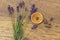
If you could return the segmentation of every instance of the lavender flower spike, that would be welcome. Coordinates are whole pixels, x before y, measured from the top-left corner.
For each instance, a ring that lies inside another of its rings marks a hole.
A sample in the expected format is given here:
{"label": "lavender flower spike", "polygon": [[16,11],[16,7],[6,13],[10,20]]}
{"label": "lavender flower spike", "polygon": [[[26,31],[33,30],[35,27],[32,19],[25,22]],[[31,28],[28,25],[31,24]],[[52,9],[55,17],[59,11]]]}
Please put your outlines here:
{"label": "lavender flower spike", "polygon": [[21,20],[22,19],[22,15],[19,15],[18,19]]}
{"label": "lavender flower spike", "polygon": [[24,1],[23,1],[19,3],[19,5],[21,8],[25,6],[25,5]]}
{"label": "lavender flower spike", "polygon": [[11,15],[14,11],[13,6],[12,8],[9,4],[8,9],[8,10]]}
{"label": "lavender flower spike", "polygon": [[34,5],[33,3],[32,8],[35,8],[35,4]]}
{"label": "lavender flower spike", "polygon": [[35,4],[33,4],[31,8],[31,14],[36,12],[37,10],[37,8],[35,8]]}
{"label": "lavender flower spike", "polygon": [[37,8],[35,8],[31,10],[31,14],[37,12]]}

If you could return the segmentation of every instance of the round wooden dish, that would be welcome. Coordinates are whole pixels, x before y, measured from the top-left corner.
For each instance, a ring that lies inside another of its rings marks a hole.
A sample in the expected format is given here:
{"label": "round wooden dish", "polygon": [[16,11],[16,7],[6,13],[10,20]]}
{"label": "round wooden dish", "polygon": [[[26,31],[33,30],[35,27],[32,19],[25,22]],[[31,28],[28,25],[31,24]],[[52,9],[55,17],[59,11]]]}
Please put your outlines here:
{"label": "round wooden dish", "polygon": [[38,24],[42,22],[43,20],[43,15],[41,13],[37,12],[33,13],[31,16],[31,20],[34,24]]}

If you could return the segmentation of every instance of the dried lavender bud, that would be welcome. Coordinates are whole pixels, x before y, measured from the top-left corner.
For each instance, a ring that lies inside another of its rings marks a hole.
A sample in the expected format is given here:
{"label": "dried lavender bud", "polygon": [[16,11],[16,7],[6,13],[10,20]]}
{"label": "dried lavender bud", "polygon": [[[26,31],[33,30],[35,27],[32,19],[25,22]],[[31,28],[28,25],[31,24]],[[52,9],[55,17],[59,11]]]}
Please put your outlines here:
{"label": "dried lavender bud", "polygon": [[19,12],[19,6],[16,7],[17,12]]}
{"label": "dried lavender bud", "polygon": [[23,1],[19,3],[19,5],[21,8],[25,6],[25,5],[24,1]]}
{"label": "dried lavender bud", "polygon": [[31,7],[31,14],[36,12],[37,10],[37,8],[35,8],[35,4],[34,3]]}
{"label": "dried lavender bud", "polygon": [[32,26],[32,29],[36,29],[38,26],[39,25],[35,24]]}
{"label": "dried lavender bud", "polygon": [[48,24],[48,23],[47,19],[44,19],[44,24]]}
{"label": "dried lavender bud", "polygon": [[50,21],[53,21],[53,18],[50,18]]}
{"label": "dried lavender bud", "polygon": [[51,24],[46,24],[45,27],[47,28],[51,28]]}
{"label": "dried lavender bud", "polygon": [[22,15],[19,15],[18,19],[21,20],[22,19]]}
{"label": "dried lavender bud", "polygon": [[13,6],[12,8],[9,4],[8,9],[8,10],[10,14],[14,13],[14,11]]}
{"label": "dried lavender bud", "polygon": [[33,3],[32,8],[35,8],[35,4],[34,5]]}
{"label": "dried lavender bud", "polygon": [[37,8],[35,8],[31,10],[31,14],[37,12]]}

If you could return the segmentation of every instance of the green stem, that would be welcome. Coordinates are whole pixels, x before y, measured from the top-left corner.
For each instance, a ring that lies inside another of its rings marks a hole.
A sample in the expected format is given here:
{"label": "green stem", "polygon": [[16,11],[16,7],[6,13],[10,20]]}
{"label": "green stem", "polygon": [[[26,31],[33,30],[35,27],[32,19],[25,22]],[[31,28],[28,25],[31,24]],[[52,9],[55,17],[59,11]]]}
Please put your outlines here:
{"label": "green stem", "polygon": [[13,17],[12,16],[11,14],[11,18],[13,29],[14,31],[15,29],[15,21]]}
{"label": "green stem", "polygon": [[15,27],[14,35],[15,39],[16,40],[21,40],[23,36],[23,34],[22,23],[18,21]]}
{"label": "green stem", "polygon": [[22,22],[22,21],[18,19],[18,14],[17,12],[17,16],[16,20],[17,18],[16,22],[17,20],[14,32],[14,40],[22,40],[23,34]]}

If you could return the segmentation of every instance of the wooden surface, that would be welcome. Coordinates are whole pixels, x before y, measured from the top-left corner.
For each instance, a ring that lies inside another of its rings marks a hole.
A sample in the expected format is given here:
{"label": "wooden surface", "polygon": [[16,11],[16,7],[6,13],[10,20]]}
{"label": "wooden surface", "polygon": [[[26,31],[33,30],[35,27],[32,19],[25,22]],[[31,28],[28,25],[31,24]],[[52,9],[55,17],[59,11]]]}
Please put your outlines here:
{"label": "wooden surface", "polygon": [[[28,39],[31,40],[60,40],[60,0],[24,0],[25,3],[27,8],[30,9],[31,5],[32,4],[36,4],[37,9],[38,7],[38,12],[42,13],[45,19],[46,18],[48,21],[48,22],[52,24],[51,28],[49,28],[45,27],[45,24],[43,23],[39,24],[37,29],[33,29],[35,30],[31,29],[31,28],[33,24],[30,20],[28,23],[29,24],[27,24],[23,27],[24,31],[24,37],[30,38]],[[0,40],[14,40],[13,37],[13,30],[10,17],[9,17],[7,8],[9,4],[10,5],[13,6],[15,10],[16,13],[16,7],[21,0],[0,0]],[[52,17],[55,19],[51,22],[49,21],[51,17]],[[27,14],[28,14],[28,13],[27,12]]]}

